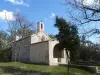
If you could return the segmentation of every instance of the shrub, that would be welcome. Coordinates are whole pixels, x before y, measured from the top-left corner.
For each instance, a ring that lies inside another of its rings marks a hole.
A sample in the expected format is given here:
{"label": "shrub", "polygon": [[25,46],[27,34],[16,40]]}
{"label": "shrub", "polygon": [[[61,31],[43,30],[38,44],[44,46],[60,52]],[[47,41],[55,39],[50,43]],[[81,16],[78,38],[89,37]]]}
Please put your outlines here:
{"label": "shrub", "polygon": [[0,62],[7,62],[11,61],[11,48],[7,48],[3,50],[0,50]]}

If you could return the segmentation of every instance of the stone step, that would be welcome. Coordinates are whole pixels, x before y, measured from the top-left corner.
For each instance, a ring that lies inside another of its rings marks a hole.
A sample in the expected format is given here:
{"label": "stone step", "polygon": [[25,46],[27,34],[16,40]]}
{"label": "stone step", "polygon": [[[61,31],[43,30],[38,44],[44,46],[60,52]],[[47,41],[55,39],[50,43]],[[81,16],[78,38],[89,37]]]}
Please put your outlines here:
{"label": "stone step", "polygon": [[97,69],[97,73],[100,74],[100,69]]}

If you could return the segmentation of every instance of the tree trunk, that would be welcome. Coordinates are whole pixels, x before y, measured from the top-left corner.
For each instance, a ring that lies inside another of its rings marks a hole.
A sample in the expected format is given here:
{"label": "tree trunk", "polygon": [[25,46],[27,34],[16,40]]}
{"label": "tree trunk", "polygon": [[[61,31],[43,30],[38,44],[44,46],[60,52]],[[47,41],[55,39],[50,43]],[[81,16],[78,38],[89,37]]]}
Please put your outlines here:
{"label": "tree trunk", "polygon": [[67,56],[68,64],[68,72],[67,70],[68,74],[69,75],[70,73],[70,57],[68,49],[66,52]]}

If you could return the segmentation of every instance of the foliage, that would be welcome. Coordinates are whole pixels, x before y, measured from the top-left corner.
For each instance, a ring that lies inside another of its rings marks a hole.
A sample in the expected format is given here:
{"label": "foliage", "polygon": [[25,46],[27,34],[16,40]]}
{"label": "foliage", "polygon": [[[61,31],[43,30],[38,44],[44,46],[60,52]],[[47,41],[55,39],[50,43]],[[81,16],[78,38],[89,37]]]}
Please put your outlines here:
{"label": "foliage", "polygon": [[94,48],[90,46],[81,46],[80,49],[79,55],[81,60],[86,61],[93,61],[93,58],[96,53],[96,52],[95,48]]}
{"label": "foliage", "polygon": [[72,61],[75,62],[75,61],[78,62],[83,62],[85,64],[87,61],[88,63],[86,64],[90,63],[94,64],[95,66],[96,62],[100,61],[100,50],[99,46],[100,46],[99,44],[95,44],[90,41],[86,41],[88,42],[84,41],[82,44],[82,41],[79,49],[78,49],[76,53],[78,54],[73,54],[72,52]]}
{"label": "foliage", "polygon": [[56,35],[50,34],[49,33],[49,37],[52,39],[55,39],[56,37]]}
{"label": "foliage", "polygon": [[8,48],[4,50],[0,50],[0,62],[7,62],[11,61],[11,55],[12,51],[11,53],[11,48]]}
{"label": "foliage", "polygon": [[[78,34],[78,30],[76,26],[74,25],[69,24],[71,23],[66,22],[66,20],[62,18],[56,17],[56,20],[55,27],[57,27],[59,32],[56,36],[56,37],[59,42],[58,46],[60,50],[61,50],[65,49],[66,51],[68,63],[68,75],[69,73],[70,60],[70,56],[73,51],[74,54],[75,52],[78,48],[80,45],[80,40]],[[69,54],[70,51],[70,55]]]}
{"label": "foliage", "polygon": [[1,30],[0,33],[0,62],[12,61],[11,60],[11,49],[9,43],[9,36],[6,32]]}
{"label": "foliage", "polygon": [[3,48],[3,43],[0,39],[0,50],[4,49]]}
{"label": "foliage", "polygon": [[58,28],[59,32],[56,36],[57,40],[59,40],[60,48],[63,48],[61,49],[67,48],[65,49],[71,51],[76,50],[76,47],[77,49],[80,45],[80,40],[78,34],[78,30],[76,26],[74,25],[72,25],[67,22],[65,22],[67,21],[62,18],[60,18],[56,17],[56,21],[55,26],[56,27]]}
{"label": "foliage", "polygon": [[1,30],[0,33],[0,50],[2,50],[10,47],[9,42],[9,34],[8,36],[7,32]]}
{"label": "foliage", "polygon": [[56,22],[55,27],[57,27],[59,31],[59,32],[56,36],[57,40],[59,40],[59,45],[60,49],[62,49],[67,48],[65,49],[71,52],[76,51],[74,50],[78,50],[77,49],[80,45],[80,40],[79,39],[77,27],[73,25],[70,25],[70,24],[66,22],[67,21],[62,18],[60,18],[56,17]]}

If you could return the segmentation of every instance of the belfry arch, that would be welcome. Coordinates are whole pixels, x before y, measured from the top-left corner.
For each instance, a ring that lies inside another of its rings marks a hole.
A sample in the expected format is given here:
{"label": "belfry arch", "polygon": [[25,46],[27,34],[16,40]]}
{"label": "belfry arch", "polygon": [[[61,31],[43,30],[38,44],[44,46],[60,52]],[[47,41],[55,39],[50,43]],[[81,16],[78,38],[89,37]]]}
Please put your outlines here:
{"label": "belfry arch", "polygon": [[38,32],[43,32],[44,30],[44,23],[42,22],[38,22],[38,27],[37,25]]}

